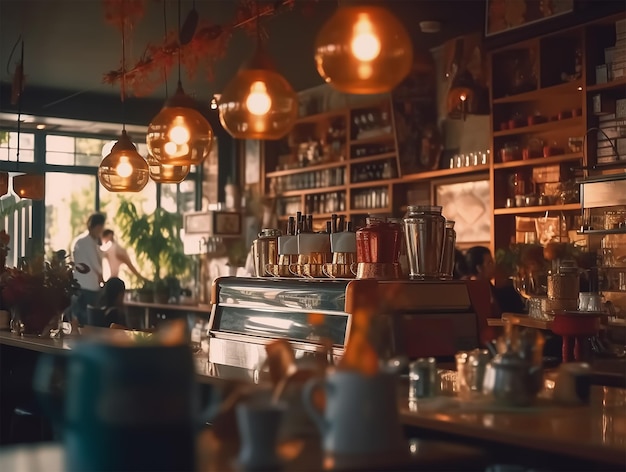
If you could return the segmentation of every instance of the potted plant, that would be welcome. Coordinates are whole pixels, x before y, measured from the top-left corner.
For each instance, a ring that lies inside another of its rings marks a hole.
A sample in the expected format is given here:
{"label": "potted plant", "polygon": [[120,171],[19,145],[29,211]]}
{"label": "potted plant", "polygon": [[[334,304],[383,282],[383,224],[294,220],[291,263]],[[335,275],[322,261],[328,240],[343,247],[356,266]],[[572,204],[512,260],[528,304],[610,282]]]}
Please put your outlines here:
{"label": "potted plant", "polygon": [[171,295],[172,279],[178,280],[190,272],[190,259],[184,254],[183,243],[180,237],[180,230],[182,226],[182,218],[180,214],[170,213],[161,208],[157,208],[153,213],[140,215],[133,203],[127,200],[122,200],[115,220],[124,238],[134,250],[138,259],[146,261],[151,265],[153,272],[153,278],[142,286],[142,293],[152,289],[154,296],[160,302],[167,302]]}

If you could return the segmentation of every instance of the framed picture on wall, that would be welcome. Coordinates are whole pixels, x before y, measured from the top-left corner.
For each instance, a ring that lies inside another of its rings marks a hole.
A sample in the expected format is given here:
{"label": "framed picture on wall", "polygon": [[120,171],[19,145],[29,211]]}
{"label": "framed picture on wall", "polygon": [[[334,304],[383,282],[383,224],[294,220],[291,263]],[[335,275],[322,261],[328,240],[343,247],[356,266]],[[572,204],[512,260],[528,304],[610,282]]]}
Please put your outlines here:
{"label": "framed picture on wall", "polygon": [[503,33],[532,24],[570,13],[574,10],[574,0],[486,0],[485,36],[491,36]]}
{"label": "framed picture on wall", "polygon": [[443,215],[449,220],[455,221],[455,228],[457,236],[457,245],[462,246],[469,246],[478,243],[489,243],[491,236],[491,197],[489,179],[459,182],[451,181],[433,184],[433,192],[435,204],[443,207]]}

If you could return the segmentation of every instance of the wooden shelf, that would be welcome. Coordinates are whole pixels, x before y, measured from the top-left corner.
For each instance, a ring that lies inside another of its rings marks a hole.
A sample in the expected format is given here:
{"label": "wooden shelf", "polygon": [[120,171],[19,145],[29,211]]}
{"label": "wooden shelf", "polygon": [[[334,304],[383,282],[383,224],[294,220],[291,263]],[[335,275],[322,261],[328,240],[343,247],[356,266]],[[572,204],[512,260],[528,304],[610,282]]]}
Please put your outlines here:
{"label": "wooden shelf", "polygon": [[523,134],[538,133],[545,131],[549,131],[563,127],[563,128],[570,127],[580,126],[584,124],[582,117],[575,117],[566,119],[554,121],[548,121],[550,122],[529,126],[525,126],[508,130],[494,131],[493,134],[494,137],[506,136]]}
{"label": "wooden shelf", "polygon": [[380,142],[390,141],[395,139],[395,134],[390,132],[391,133],[382,133],[382,134],[366,138],[361,138],[354,140],[350,140],[349,143],[350,146],[355,146],[364,144],[368,144]]}
{"label": "wooden shelf", "polygon": [[622,77],[605,83],[590,85],[586,87],[587,92],[594,92],[613,89],[614,88],[622,87],[626,87],[626,77]]}
{"label": "wooden shelf", "polygon": [[494,105],[499,104],[519,102],[532,101],[546,98],[546,95],[564,94],[571,93],[578,91],[582,91],[582,80],[577,80],[575,81],[569,82],[548,87],[542,88],[527,92],[498,98],[494,98],[492,102]]}
{"label": "wooden shelf", "polygon": [[583,158],[582,153],[570,153],[567,154],[552,156],[546,158],[542,157],[523,160],[517,160],[500,163],[494,163],[493,167],[495,170],[502,169],[513,168],[538,165],[541,166],[577,160]]}
{"label": "wooden shelf", "polygon": [[388,159],[395,158],[397,154],[394,152],[390,152],[386,153],[369,156],[363,157],[355,157],[350,159],[351,164],[358,164]]}
{"label": "wooden shelf", "polygon": [[312,115],[297,118],[296,124],[316,123],[325,119],[330,119],[344,117],[347,121],[348,115],[348,109],[339,109]]}
{"label": "wooden shelf", "polygon": [[447,177],[456,176],[460,174],[468,174],[486,172],[489,170],[489,164],[481,165],[449,169],[441,169],[410,174],[405,175],[398,179],[397,178],[397,183],[406,183],[433,179]]}
{"label": "wooden shelf", "polygon": [[347,165],[347,161],[345,160],[343,161],[329,162],[327,163],[314,165],[305,167],[301,167],[276,171],[268,172],[265,175],[266,178],[285,176],[322,170],[345,166]]}
{"label": "wooden shelf", "polygon": [[371,187],[380,187],[387,186],[396,182],[397,182],[397,179],[378,179],[380,180],[375,180],[360,182],[353,183],[349,184],[349,188],[357,189]]}
{"label": "wooden shelf", "polygon": [[392,208],[388,207],[383,208],[361,209],[353,209],[348,212],[348,214],[353,215],[367,215],[372,214],[393,213]]}
{"label": "wooden shelf", "polygon": [[282,197],[286,198],[289,197],[312,194],[321,194],[332,193],[341,191],[345,191],[346,187],[343,185],[341,186],[325,187],[286,191],[272,196],[273,198]]}
{"label": "wooden shelf", "polygon": [[572,203],[574,204],[555,205],[537,206],[502,208],[498,208],[494,209],[494,215],[511,215],[524,214],[539,213],[552,212],[581,210],[581,203]]}
{"label": "wooden shelf", "polygon": [[586,235],[584,234],[606,235],[612,235],[616,234],[618,235],[622,234],[626,235],[626,228],[618,228],[616,229],[609,229],[587,230],[582,230],[577,232],[577,234]]}

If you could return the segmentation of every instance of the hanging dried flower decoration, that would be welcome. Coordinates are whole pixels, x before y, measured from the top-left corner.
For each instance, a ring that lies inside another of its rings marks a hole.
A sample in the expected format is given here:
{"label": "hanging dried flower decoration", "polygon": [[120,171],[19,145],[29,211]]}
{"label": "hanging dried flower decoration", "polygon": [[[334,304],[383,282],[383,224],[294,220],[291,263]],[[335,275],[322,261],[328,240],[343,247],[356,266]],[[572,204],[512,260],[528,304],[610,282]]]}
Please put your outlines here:
{"label": "hanging dried flower decoration", "polygon": [[105,21],[121,31],[123,24],[126,23],[130,25],[134,25],[144,16],[146,4],[146,0],[103,0],[104,14]]}
{"label": "hanging dried flower decoration", "polygon": [[[228,43],[234,31],[240,29],[255,35],[256,0],[239,0],[233,20],[226,24],[215,24],[205,20],[200,20],[191,40],[181,46],[181,62],[190,78],[194,78],[200,66],[206,67],[208,79],[212,79],[215,62],[226,54]],[[143,54],[136,64],[126,69],[126,84],[128,93],[137,96],[145,96],[150,94],[162,83],[172,67],[176,64],[179,45],[177,27],[175,30],[166,34],[161,43],[147,45]],[[132,25],[143,16],[145,9],[145,0],[103,0],[105,7],[105,18],[107,22],[121,29],[123,22]],[[296,0],[277,0],[268,5],[261,5],[257,15],[262,17],[274,15],[293,8]],[[114,85],[122,79],[122,67],[104,74],[103,82]],[[311,5],[317,0],[297,0],[305,13],[311,11]]]}

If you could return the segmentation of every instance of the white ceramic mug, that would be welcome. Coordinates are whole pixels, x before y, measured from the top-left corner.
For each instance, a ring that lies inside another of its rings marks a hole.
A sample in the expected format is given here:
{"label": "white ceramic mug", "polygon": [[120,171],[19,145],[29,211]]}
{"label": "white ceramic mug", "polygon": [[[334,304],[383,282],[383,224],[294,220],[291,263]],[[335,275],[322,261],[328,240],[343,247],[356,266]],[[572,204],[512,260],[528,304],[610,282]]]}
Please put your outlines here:
{"label": "white ceramic mug", "polygon": [[578,405],[588,403],[590,394],[591,380],[591,370],[589,364],[573,362],[571,363],[562,363],[559,367],[555,384],[553,399],[560,403],[570,405]]}
{"label": "white ceramic mug", "polygon": [[[323,379],[312,379],[308,381],[303,392],[303,403],[308,412],[319,428],[322,436],[323,449],[327,453],[352,456],[388,452],[400,452],[405,448],[402,430],[398,415],[396,387],[396,379],[393,375],[382,373],[370,376],[351,371],[335,371]],[[324,412],[319,411],[313,404],[312,396],[315,389],[322,387],[326,395],[326,407]]]}

